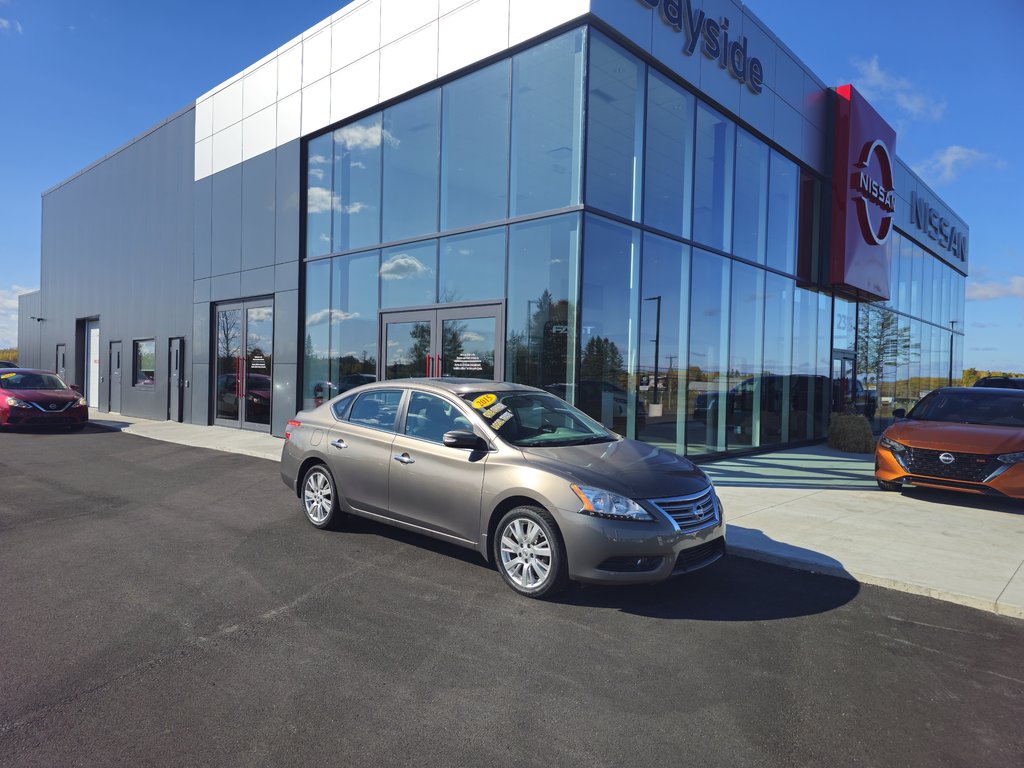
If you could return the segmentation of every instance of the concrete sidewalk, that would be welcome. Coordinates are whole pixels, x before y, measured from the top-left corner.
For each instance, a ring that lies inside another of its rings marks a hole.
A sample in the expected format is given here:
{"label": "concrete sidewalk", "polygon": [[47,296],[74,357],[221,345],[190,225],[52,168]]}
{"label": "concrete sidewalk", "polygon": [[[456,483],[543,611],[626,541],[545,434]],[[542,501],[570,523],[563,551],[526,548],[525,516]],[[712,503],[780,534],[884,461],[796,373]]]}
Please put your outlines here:
{"label": "concrete sidewalk", "polygon": [[819,445],[759,455],[726,459],[701,465],[713,479],[725,505],[731,553],[821,573],[843,576],[865,583],[928,596],[1024,619],[1024,503],[959,493],[910,489],[901,494],[879,491],[873,477],[873,456],[844,454]]}
{"label": "concrete sidewalk", "polygon": [[167,442],[251,456],[276,461],[280,460],[284,441],[267,433],[216,426],[204,426],[166,421],[158,421],[118,414],[90,411],[90,423],[101,428],[118,431]]}
{"label": "concrete sidewalk", "polygon": [[[945,600],[1024,619],[1024,503],[953,493],[914,489],[901,494],[881,492],[874,482],[872,456],[843,454],[820,445],[752,456],[731,458],[701,465],[713,479],[726,508],[727,538],[733,554]],[[268,434],[214,426],[198,426],[94,412],[90,418],[94,425],[159,440],[279,461],[283,441]]]}

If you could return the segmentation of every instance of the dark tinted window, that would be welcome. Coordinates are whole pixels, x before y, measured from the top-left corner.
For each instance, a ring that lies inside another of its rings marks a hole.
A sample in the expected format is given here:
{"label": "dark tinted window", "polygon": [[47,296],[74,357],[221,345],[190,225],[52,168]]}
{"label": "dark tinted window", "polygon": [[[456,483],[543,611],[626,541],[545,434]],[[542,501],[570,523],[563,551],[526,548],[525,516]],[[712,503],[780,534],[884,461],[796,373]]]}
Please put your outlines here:
{"label": "dark tinted window", "polygon": [[442,443],[444,434],[453,430],[472,430],[472,426],[468,418],[452,403],[442,398],[422,392],[412,392],[405,421],[404,434],[437,443]]}
{"label": "dark tinted window", "polygon": [[353,404],[347,420],[351,423],[373,428],[390,431],[394,429],[398,410],[402,396],[402,390],[377,390],[360,394]]}
{"label": "dark tinted window", "polygon": [[919,420],[999,426],[1024,427],[1024,396],[1008,393],[985,392],[980,390],[968,392],[953,390],[934,392],[922,399],[909,414],[909,418]]}
{"label": "dark tinted window", "polygon": [[8,390],[64,390],[69,389],[60,378],[53,374],[39,373],[11,373],[0,374],[0,388]]}
{"label": "dark tinted window", "polygon": [[347,412],[354,398],[352,397],[345,397],[334,403],[331,407],[336,418],[340,420],[345,420]]}

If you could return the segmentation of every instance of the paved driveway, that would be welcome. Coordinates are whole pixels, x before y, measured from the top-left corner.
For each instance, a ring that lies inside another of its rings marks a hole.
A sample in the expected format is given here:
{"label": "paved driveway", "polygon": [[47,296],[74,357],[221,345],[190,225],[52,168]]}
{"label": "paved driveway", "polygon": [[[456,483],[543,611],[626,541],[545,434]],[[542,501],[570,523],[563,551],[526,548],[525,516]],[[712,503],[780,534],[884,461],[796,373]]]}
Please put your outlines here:
{"label": "paved driveway", "polygon": [[1003,766],[1024,764],[1024,622],[945,603],[736,558],[692,577],[651,588],[573,590],[559,603],[519,599],[475,554],[367,522],[353,522],[344,533],[319,533],[305,523],[271,462],[109,432],[76,435],[4,434],[0,439],[0,754],[1,765],[359,765],[617,766],[630,765],[791,766],[796,765]]}

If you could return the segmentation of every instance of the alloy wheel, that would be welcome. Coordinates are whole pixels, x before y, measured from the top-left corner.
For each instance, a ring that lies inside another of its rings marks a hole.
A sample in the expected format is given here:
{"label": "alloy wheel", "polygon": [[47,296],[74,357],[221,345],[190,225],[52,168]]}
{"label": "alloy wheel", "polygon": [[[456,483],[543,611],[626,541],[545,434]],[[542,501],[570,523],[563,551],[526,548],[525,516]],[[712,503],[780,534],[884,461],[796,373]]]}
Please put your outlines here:
{"label": "alloy wheel", "polygon": [[552,555],[551,544],[540,525],[527,517],[518,517],[511,520],[500,533],[500,551],[502,567],[510,580],[523,589],[534,590],[543,585],[550,575],[552,566]]}
{"label": "alloy wheel", "polygon": [[330,481],[322,470],[316,470],[308,473],[303,492],[303,501],[306,514],[312,522],[319,525],[324,523],[330,514],[333,506],[333,489]]}

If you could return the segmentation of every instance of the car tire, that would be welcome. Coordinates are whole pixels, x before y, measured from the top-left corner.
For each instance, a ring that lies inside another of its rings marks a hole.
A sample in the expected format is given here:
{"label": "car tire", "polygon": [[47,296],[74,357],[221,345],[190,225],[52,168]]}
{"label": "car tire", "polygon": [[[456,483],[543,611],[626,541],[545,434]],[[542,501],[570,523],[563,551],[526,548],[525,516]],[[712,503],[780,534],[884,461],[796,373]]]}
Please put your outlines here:
{"label": "car tire", "polygon": [[521,506],[511,510],[503,516],[496,527],[492,550],[495,565],[505,581],[515,592],[526,597],[539,598],[553,595],[564,589],[568,582],[567,559],[563,540],[557,525],[551,515],[544,509],[532,506]]}
{"label": "car tire", "polygon": [[876,480],[878,486],[882,491],[895,492],[900,492],[904,489],[902,483],[898,482],[885,481],[881,480]]}
{"label": "car tire", "polygon": [[299,499],[301,508],[308,522],[318,529],[336,529],[340,524],[345,514],[340,510],[335,481],[325,464],[316,464],[308,469],[301,482]]}

